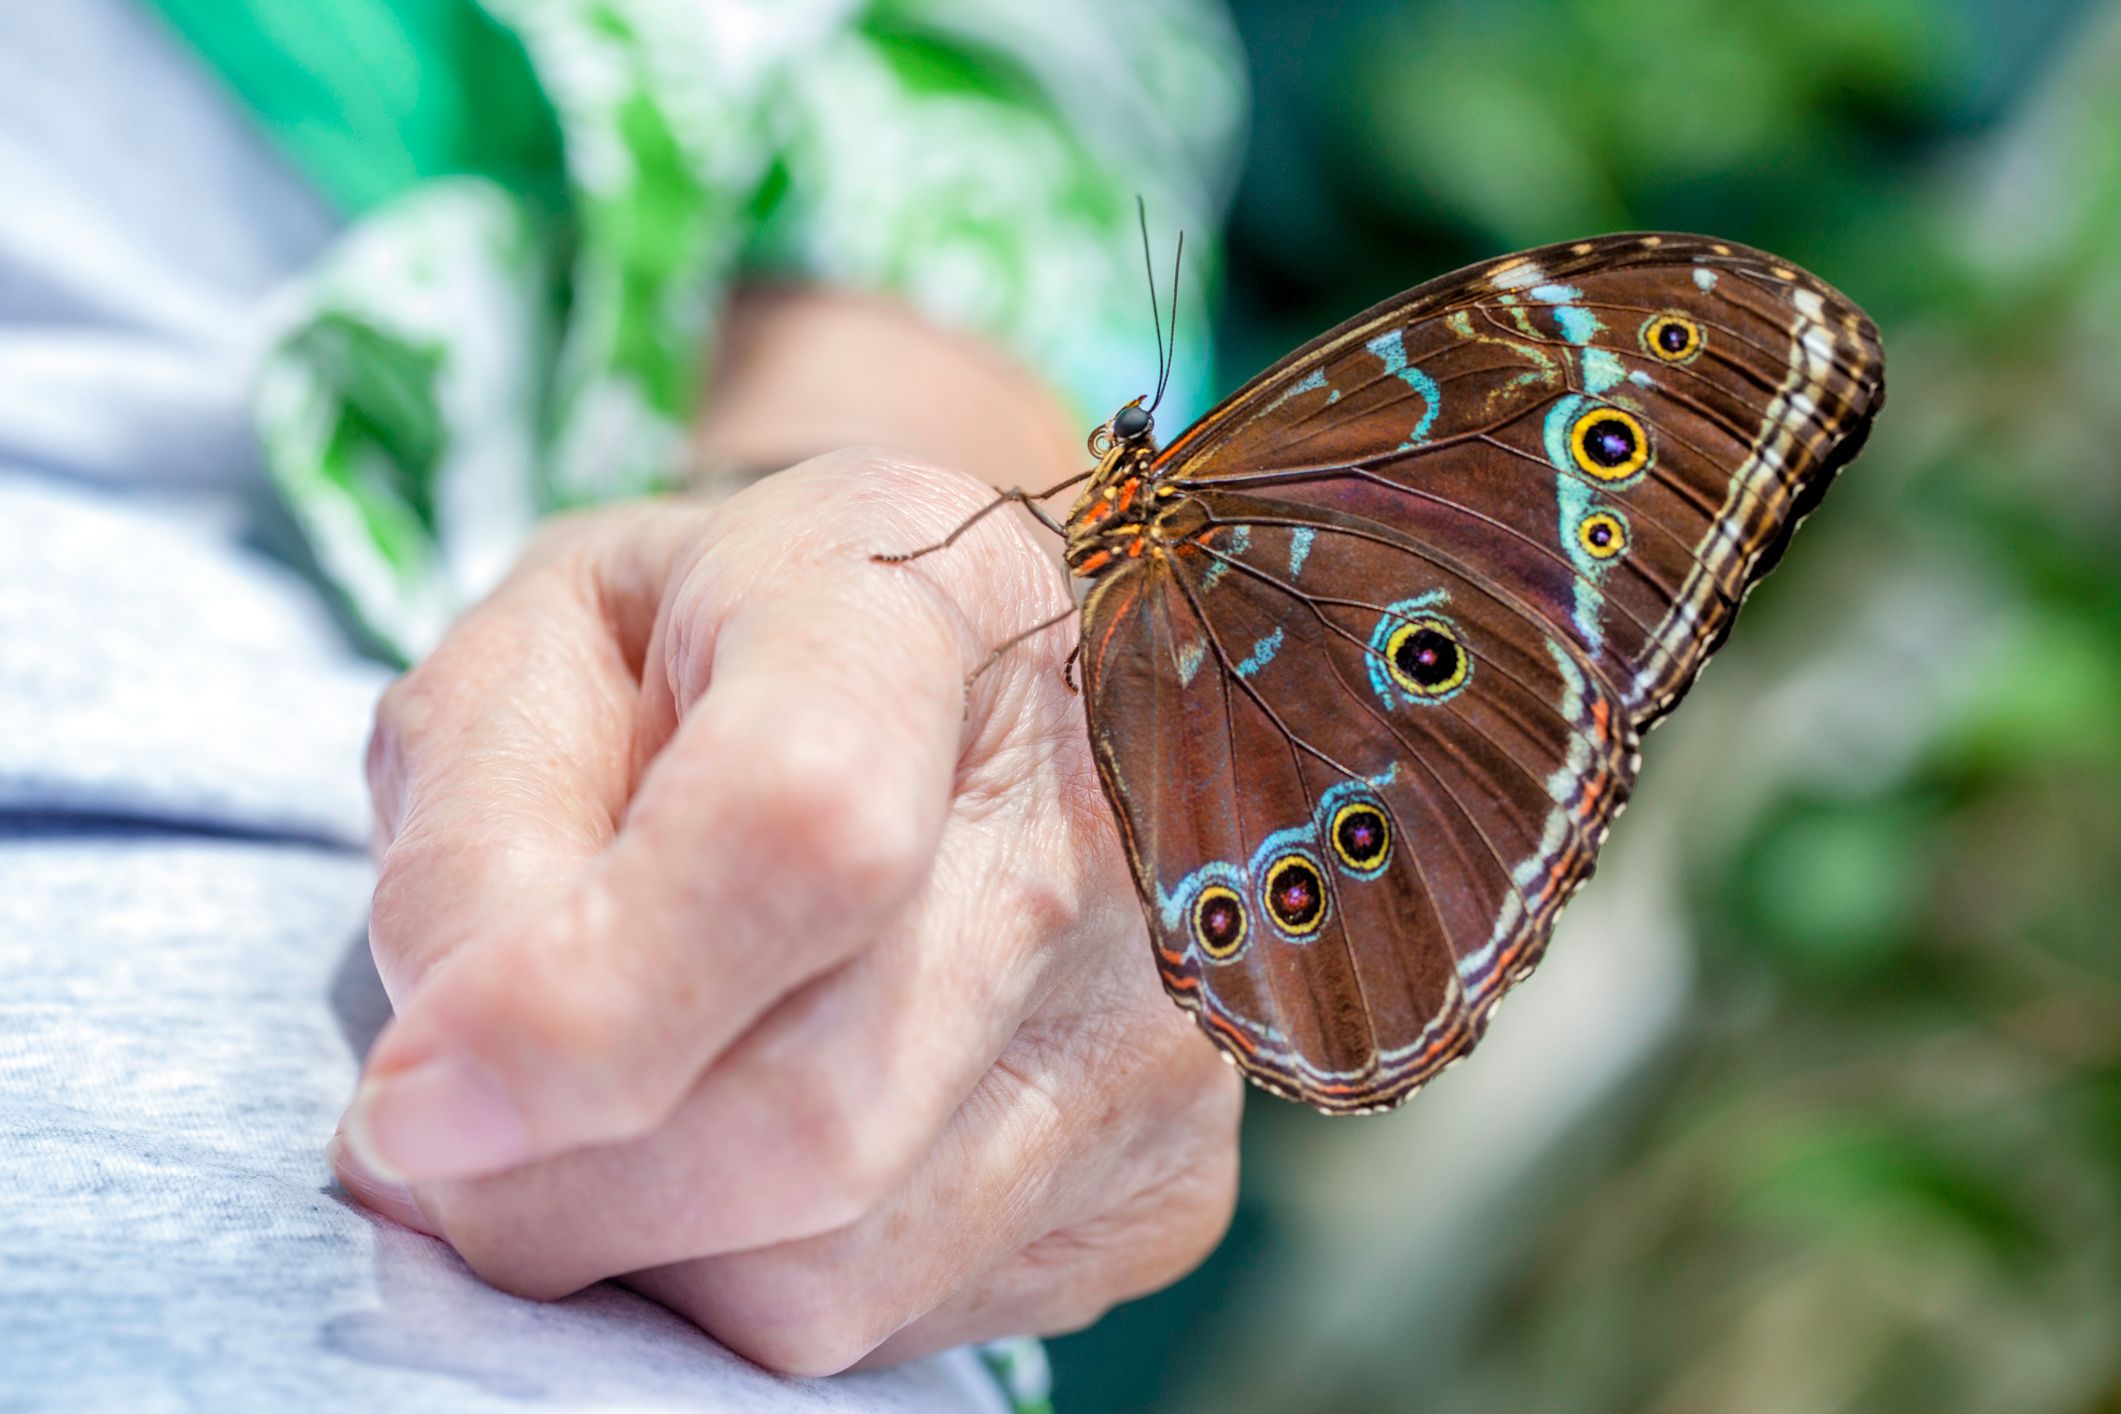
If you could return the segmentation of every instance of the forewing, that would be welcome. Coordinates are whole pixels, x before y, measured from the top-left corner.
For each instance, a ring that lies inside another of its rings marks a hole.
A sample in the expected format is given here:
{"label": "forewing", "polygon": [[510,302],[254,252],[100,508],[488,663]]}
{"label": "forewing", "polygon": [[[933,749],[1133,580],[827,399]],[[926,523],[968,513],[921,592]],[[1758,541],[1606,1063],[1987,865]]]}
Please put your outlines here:
{"label": "forewing", "polygon": [[1884,393],[1877,330],[1857,307],[1815,278],[1760,251],[1696,237],[1647,234],[1549,247],[1445,276],[1355,318],[1254,379],[1166,449],[1157,462],[1158,479],[1181,488],[1218,488],[1276,500],[1287,515],[1323,508],[1392,528],[1462,575],[1489,584],[1572,640],[1642,726],[1670,709],[1726,634],[1746,587],[1774,564],[1796,523],[1860,446]]}

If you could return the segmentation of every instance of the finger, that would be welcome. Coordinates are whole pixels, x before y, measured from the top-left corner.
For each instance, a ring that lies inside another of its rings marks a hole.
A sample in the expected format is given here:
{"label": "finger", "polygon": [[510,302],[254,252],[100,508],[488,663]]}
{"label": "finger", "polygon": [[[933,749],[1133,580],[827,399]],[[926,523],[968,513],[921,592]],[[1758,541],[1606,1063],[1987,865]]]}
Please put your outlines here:
{"label": "finger", "polygon": [[566,1149],[644,1134],[670,1114],[705,1066],[780,997],[845,961],[924,880],[949,801],[959,749],[967,627],[928,584],[830,548],[822,554],[756,538],[726,541],[700,558],[670,602],[672,644],[699,644],[685,667],[704,687],[636,788],[620,831],[578,884],[536,925],[479,939],[423,988],[378,1046],[350,1129],[392,1173],[427,1180],[496,1171]]}
{"label": "finger", "polygon": [[[1107,1249],[1042,1308],[1010,1312],[1034,1329],[1078,1324],[1086,1312],[1174,1275],[1206,1252],[1226,1224],[1234,1190],[1239,1084],[1192,1027],[1176,1016],[1149,1047],[1129,1040],[1102,1049],[1106,1069],[1093,1081],[1080,1053],[1051,1065],[1040,1060],[1037,1046],[1015,1047],[958,1114],[937,1150],[885,1204],[848,1228],[802,1241],[636,1273],[626,1281],[685,1315],[732,1348],[769,1368],[806,1376],[834,1373],[861,1361],[1048,1232],[1085,1223],[1145,1189],[1169,1187],[1175,1205]],[[961,1312],[939,1320],[934,1336],[980,1324]]]}
{"label": "finger", "polygon": [[657,603],[654,562],[669,550],[636,528],[641,516],[625,513],[551,534],[492,596],[461,619],[428,659],[395,682],[380,701],[367,759],[377,818],[380,876],[371,915],[371,943],[385,986],[401,1004],[431,966],[471,940],[546,907],[611,835],[629,783],[638,659]]}
{"label": "finger", "polygon": [[[1067,580],[1054,561],[1049,543],[1009,516],[973,519],[993,501],[992,489],[959,473],[863,449],[824,456],[776,476],[725,507],[720,533],[770,548],[782,572],[764,576],[750,557],[707,554],[689,577],[681,604],[660,623],[653,659],[668,670],[643,675],[643,715],[670,727],[710,686],[720,622],[714,604],[777,600],[785,594],[788,567],[824,564],[843,576],[850,567],[880,572],[851,582],[874,594],[914,595],[955,624],[967,664],[984,660],[993,646],[1052,616],[1069,602]],[[1024,704],[1023,679],[1051,676],[1069,643],[1042,638],[1008,655],[1005,666],[1025,671],[980,673],[964,713],[971,728],[1011,728],[1010,713]],[[871,563],[879,553],[931,542],[972,522],[955,551],[908,565]],[[817,505],[838,506],[841,513],[827,520],[815,514]]]}
{"label": "finger", "polygon": [[[464,615],[427,659],[392,685],[380,703],[366,758],[381,867],[371,918],[371,949],[391,995],[405,999],[430,967],[474,936],[543,906],[609,837],[631,772],[628,708],[670,560],[705,512],[692,506],[644,505],[601,512],[594,520],[554,522],[495,593]],[[326,1146],[326,1157],[343,1189],[361,1205],[417,1232],[441,1235],[409,1186],[372,1169],[341,1129]]]}
{"label": "finger", "polygon": [[930,887],[863,955],[784,1001],[710,1068],[666,1123],[636,1141],[573,1151],[483,1178],[430,1186],[431,1205],[449,1239],[484,1278],[517,1294],[551,1297],[642,1267],[795,1240],[846,1225],[877,1206],[924,1156],[1011,1036],[1034,1000],[1049,1002],[1098,945],[1120,940],[1129,961],[1140,957],[1141,927],[1118,860],[1095,857],[1072,838],[1065,813],[1046,806],[1055,789],[1017,766],[1023,808],[961,814],[947,827]]}

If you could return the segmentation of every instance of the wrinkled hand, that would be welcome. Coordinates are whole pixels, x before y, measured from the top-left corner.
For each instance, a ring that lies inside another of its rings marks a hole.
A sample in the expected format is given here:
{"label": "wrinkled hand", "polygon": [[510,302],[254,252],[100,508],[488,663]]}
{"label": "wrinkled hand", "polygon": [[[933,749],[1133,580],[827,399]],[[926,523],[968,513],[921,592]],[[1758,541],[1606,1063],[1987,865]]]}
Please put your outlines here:
{"label": "wrinkled hand", "polygon": [[1048,546],[1009,516],[990,516],[951,549],[903,567],[872,563],[870,553],[931,543],[988,498],[970,478],[851,451],[811,461],[713,507],[685,500],[639,505],[556,523],[508,581],[383,699],[369,761],[383,852],[371,942],[398,1016],[378,1041],[333,1157],[343,1181],[370,1206],[448,1240],[489,1282],[549,1298],[618,1275],[763,1365],[806,1374],[902,1359],[972,1338],[1070,1328],[1191,1268],[1222,1234],[1234,1199],[1239,1082],[1156,985],[1142,922],[1062,666],[1073,623],[1036,636],[964,687],[993,645],[1066,606]]}

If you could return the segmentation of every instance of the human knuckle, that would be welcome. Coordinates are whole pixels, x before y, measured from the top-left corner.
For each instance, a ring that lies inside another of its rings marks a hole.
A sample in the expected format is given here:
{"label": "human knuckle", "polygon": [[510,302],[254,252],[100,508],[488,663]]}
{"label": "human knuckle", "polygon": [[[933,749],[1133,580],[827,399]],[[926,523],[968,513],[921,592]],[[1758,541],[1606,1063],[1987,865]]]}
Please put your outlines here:
{"label": "human knuckle", "polygon": [[529,1211],[520,1205],[499,1201],[480,1184],[450,1184],[422,1194],[422,1207],[458,1255],[483,1281],[509,1294],[533,1300],[557,1300],[588,1284],[554,1257],[540,1234],[550,1231],[550,1215]]}
{"label": "human knuckle", "polygon": [[696,566],[679,576],[670,589],[664,608],[663,672],[669,689],[680,704],[697,700],[709,687],[721,618],[718,608],[724,591],[711,574]]}
{"label": "human knuckle", "polygon": [[456,880],[475,867],[473,842],[463,838],[453,838],[418,819],[408,820],[383,852],[371,902],[370,937],[379,953],[392,954],[406,950],[430,935],[434,925],[437,898],[447,895]]}
{"label": "human knuckle", "polygon": [[1034,956],[1043,956],[1050,946],[1086,941],[1086,925],[1096,904],[1090,896],[1061,870],[1053,869],[1037,854],[1013,854],[1004,859],[996,886],[997,905],[993,916],[1012,920]]}
{"label": "human knuckle", "polygon": [[790,1376],[810,1378],[823,1378],[843,1373],[882,1342],[866,1334],[861,1327],[822,1326],[811,1330],[777,1333],[758,1344],[747,1355],[757,1363]]}
{"label": "human knuckle", "polygon": [[476,1029],[504,1039],[494,1042],[503,1068],[517,1086],[526,1119],[543,1142],[565,1146],[618,1144],[641,1139],[664,1126],[683,1099],[685,1077],[640,1038],[646,1029],[640,1017],[608,1006],[589,1007],[586,1015],[522,988],[495,988],[459,1012],[484,1012]]}
{"label": "human knuckle", "polygon": [[1119,1228],[1133,1231],[1133,1239],[1116,1245],[1115,1276],[1131,1288],[1125,1295],[1163,1286],[1197,1266],[1220,1244],[1234,1218],[1239,1190],[1239,1161],[1235,1121],[1218,1095],[1197,1103],[1167,1126],[1153,1180],[1142,1187],[1112,1219]]}
{"label": "human knuckle", "polygon": [[419,891],[408,870],[401,865],[393,867],[386,852],[384,867],[379,874],[370,905],[368,930],[371,948],[379,958],[390,958],[408,950],[419,929],[425,910],[419,898]]}
{"label": "human knuckle", "polygon": [[399,725],[399,709],[393,702],[391,694],[397,690],[394,683],[378,701],[367,740],[364,760],[365,778],[372,798],[380,808],[395,797],[403,762],[402,730]]}
{"label": "human knuckle", "polygon": [[1195,1125],[1208,1113],[1227,1113],[1233,1126],[1243,1090],[1228,1066],[1187,1013],[1171,1005],[1160,989],[1139,1001],[1118,1008],[1110,1020],[1123,1039],[1124,1057],[1114,1062],[1114,1069],[1132,1085],[1145,1075],[1157,1076],[1156,1094],[1164,1111],[1186,1112]]}
{"label": "human knuckle", "polygon": [[596,1138],[612,1139],[645,1132],[663,1118],[673,1102],[663,1068],[652,1063],[652,1048],[642,1045],[650,1031],[644,1006],[623,986],[577,976],[570,985],[554,987],[537,983],[534,973],[509,972],[496,985],[496,1004],[506,1009],[518,1045],[540,1058],[541,1068],[563,1077],[585,1100],[584,1113],[593,1115]]}
{"label": "human knuckle", "polygon": [[856,1078],[835,1072],[784,1092],[783,1112],[788,1147],[793,1159],[784,1198],[789,1223],[803,1230],[819,1232],[844,1228],[874,1209],[888,1193],[908,1160],[887,1109],[873,1103]]}
{"label": "human knuckle", "polygon": [[1109,1011],[1091,1011],[1074,1017],[1056,1045],[1088,1089],[1115,1110],[1139,1124],[1169,1113],[1185,1101],[1185,1076],[1162,1014],[1143,1015],[1123,1006]]}
{"label": "human knuckle", "polygon": [[1227,1232],[1236,1207],[1235,1165],[1207,1164],[1180,1174],[1167,1175],[1153,1190],[1137,1194],[1118,1211],[1106,1215],[1067,1235],[1058,1247],[1063,1260],[1054,1280],[1043,1326],[1048,1332],[1086,1324],[1114,1305],[1163,1288],[1195,1269],[1215,1250]]}
{"label": "human knuckle", "polygon": [[432,669],[423,663],[401,674],[389,683],[379,697],[374,711],[369,751],[369,759],[372,775],[376,768],[396,759],[410,739],[417,737],[431,723],[436,701]]}
{"label": "human knuckle", "polygon": [[[588,982],[546,986],[541,1001],[551,1056],[580,1098],[586,1136],[602,1143],[639,1137],[660,1128],[677,1112],[698,1075],[696,1056],[686,1037],[692,1010],[654,978],[607,970]],[[562,968],[555,971],[582,973],[584,968]]]}
{"label": "human knuckle", "polygon": [[[591,1077],[586,1088],[593,1090],[592,1117],[585,1130],[594,1142],[617,1142],[646,1136],[667,1122],[683,1097],[676,1076],[659,1066],[607,1066],[599,1084],[592,1066],[584,1066],[584,1074]],[[598,1054],[608,1060],[612,1052],[608,1046]]]}
{"label": "human knuckle", "polygon": [[665,1056],[653,1004],[623,970],[611,966],[549,924],[527,935],[502,935],[436,977],[438,1014],[451,1029],[476,1038],[507,1073],[535,1080],[539,1095],[551,1091],[553,1104],[582,1118],[568,1122],[587,1131],[576,1138],[615,1140],[650,1128],[673,1102],[659,1057]]}
{"label": "human knuckle", "polygon": [[1118,1305],[1141,1294],[1141,1284],[1115,1280],[1106,1272],[1093,1270],[1087,1273],[1048,1273],[1041,1287],[1042,1297],[1033,1317],[1034,1335],[1049,1336],[1071,1334],[1094,1325]]}
{"label": "human knuckle", "polygon": [[1068,1249],[1093,1255],[1081,1268],[1084,1291],[1107,1304],[1161,1288],[1195,1268],[1222,1242],[1235,1215],[1239,1190],[1239,1157],[1235,1119],[1219,1095],[1161,1120],[1142,1154],[1143,1176],[1127,1189],[1127,1196],[1073,1232]]}
{"label": "human knuckle", "polygon": [[1209,1112],[1226,1117],[1233,1128],[1241,1108],[1242,1084],[1222,1057],[1187,1015],[1169,1006],[1160,1037],[1160,1069],[1175,1082],[1173,1094],[1208,1106]]}
{"label": "human knuckle", "polygon": [[752,802],[756,823],[783,858],[801,859],[807,874],[824,888],[862,903],[896,896],[919,867],[923,845],[917,820],[891,785],[891,752],[879,749],[861,723],[812,713],[761,753]]}
{"label": "human knuckle", "polygon": [[754,1263],[745,1274],[746,1303],[717,1324],[712,1334],[748,1359],[783,1374],[810,1377],[830,1376],[846,1370],[888,1337],[895,1324],[872,1286],[859,1275],[807,1256],[793,1255]]}
{"label": "human knuckle", "polygon": [[1086,1261],[1080,1249],[1085,1239],[1082,1233],[1064,1232],[1046,1237],[1021,1253],[1018,1260],[1027,1266],[1039,1294],[1029,1322],[1033,1333],[1041,1335],[1066,1334],[1092,1325],[1118,1304],[1142,1294],[1155,1284],[1139,1278],[1129,1253],[1109,1253]]}
{"label": "human knuckle", "polygon": [[446,760],[458,744],[452,738],[452,727],[461,730],[462,707],[476,679],[465,670],[464,654],[447,643],[427,659],[394,679],[379,697],[373,712],[365,762],[370,793],[381,804],[395,804],[402,815],[404,797],[416,787],[425,761]]}
{"label": "human knuckle", "polygon": [[1220,1245],[1234,1218],[1238,1195],[1238,1167],[1234,1146],[1226,1146],[1205,1155],[1173,1188],[1178,1201],[1172,1205],[1166,1240],[1162,1245],[1162,1271],[1151,1275],[1158,1286],[1193,1269]]}

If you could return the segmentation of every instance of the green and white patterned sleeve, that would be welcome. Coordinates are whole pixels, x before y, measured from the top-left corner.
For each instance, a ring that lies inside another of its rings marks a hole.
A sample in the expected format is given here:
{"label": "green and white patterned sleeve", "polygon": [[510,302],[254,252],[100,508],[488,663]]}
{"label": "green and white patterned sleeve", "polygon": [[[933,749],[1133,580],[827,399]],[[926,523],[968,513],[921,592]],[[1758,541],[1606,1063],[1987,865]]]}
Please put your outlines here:
{"label": "green and white patterned sleeve", "polygon": [[1144,198],[1166,260],[1177,230],[1190,231],[1178,365],[1166,423],[1190,419],[1209,383],[1206,292],[1214,285],[1217,219],[1243,99],[1235,48],[1219,12],[1196,5],[988,3],[984,0],[901,0],[874,5],[789,75],[779,156],[785,180],[753,249],[760,262],[840,283],[895,291],[944,321],[993,333],[1051,381],[1087,423],[1144,390],[1154,354],[1136,219],[1136,195]]}
{"label": "green and white patterned sleeve", "polygon": [[1178,362],[1165,420],[1189,418],[1209,388],[1207,294],[1215,282],[1215,231],[1244,105],[1241,63],[1224,15],[1203,0],[1057,5],[1022,0],[485,0],[486,11],[519,38],[561,134],[563,208],[484,174],[424,182],[367,216],[296,297],[288,332],[264,367],[257,406],[270,467],[324,567],[363,624],[397,655],[417,657],[465,601],[492,583],[539,514],[654,490],[673,482],[712,345],[713,321],[732,282],[753,275],[810,279],[897,294],[940,321],[994,337],[1050,382],[1086,424],[1147,387],[1154,364],[1133,203],[1142,194],[1159,236],[1188,231]]}

